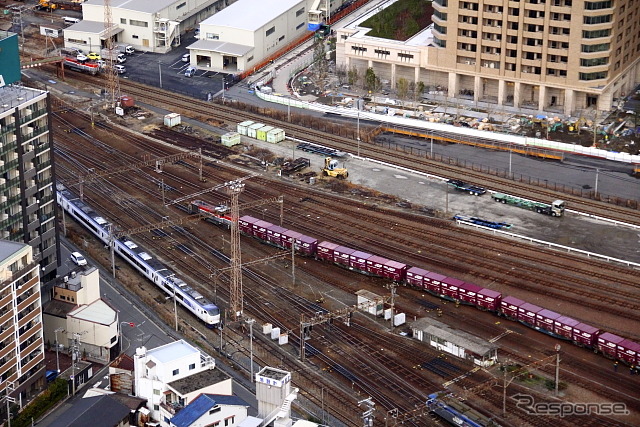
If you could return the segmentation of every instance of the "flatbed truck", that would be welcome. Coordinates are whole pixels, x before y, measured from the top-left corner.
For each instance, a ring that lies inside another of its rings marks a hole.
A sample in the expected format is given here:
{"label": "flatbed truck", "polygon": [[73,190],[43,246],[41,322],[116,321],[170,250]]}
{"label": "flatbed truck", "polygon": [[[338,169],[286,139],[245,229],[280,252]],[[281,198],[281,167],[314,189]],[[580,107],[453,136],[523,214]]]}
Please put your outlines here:
{"label": "flatbed truck", "polygon": [[456,190],[467,192],[472,195],[478,196],[482,195],[486,193],[486,189],[482,187],[466,183],[460,180],[453,179],[449,179],[447,182],[448,185],[452,185]]}
{"label": "flatbed truck", "polygon": [[512,205],[526,209],[535,211],[539,213],[555,217],[563,216],[566,205],[563,200],[556,200],[549,204],[538,202],[500,193],[495,193],[491,196],[493,200],[506,204]]}

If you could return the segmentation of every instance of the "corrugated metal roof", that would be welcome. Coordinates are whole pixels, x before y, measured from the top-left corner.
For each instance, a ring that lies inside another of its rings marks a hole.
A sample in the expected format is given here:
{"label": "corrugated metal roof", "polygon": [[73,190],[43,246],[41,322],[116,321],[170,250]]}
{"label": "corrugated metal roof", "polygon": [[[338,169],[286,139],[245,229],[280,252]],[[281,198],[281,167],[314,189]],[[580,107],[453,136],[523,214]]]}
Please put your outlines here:
{"label": "corrugated metal roof", "polygon": [[95,21],[81,20],[81,21],[68,27],[63,30],[66,31],[76,31],[86,33],[98,34],[102,33],[105,29],[104,22],[100,21]]}
{"label": "corrugated metal roof", "polygon": [[196,49],[208,51],[216,52],[229,55],[242,56],[254,49],[254,47],[232,43],[213,40],[199,40],[194,43],[188,46],[187,49]]}
{"label": "corrugated metal roof", "polygon": [[195,353],[199,354],[201,352],[183,340],[179,340],[153,349],[148,350],[147,354],[155,358],[162,363],[167,363]]}
{"label": "corrugated metal roof", "polygon": [[68,317],[72,317],[91,322],[106,325],[112,324],[116,319],[116,311],[103,301],[104,300],[99,299],[88,305],[82,306],[73,311],[68,313]]}
{"label": "corrugated metal roof", "polygon": [[[201,22],[201,24],[222,27],[229,27],[249,31],[255,31],[294,7],[305,7],[305,13],[306,11],[307,0],[280,0],[276,1],[254,0],[240,0]],[[303,18],[306,20],[306,13]]]}
{"label": "corrugated metal roof", "polygon": [[[135,11],[145,13],[155,13],[163,10],[172,5],[180,3],[179,1],[173,0],[156,0],[152,1],[146,0],[111,0],[111,5],[112,9],[121,9]],[[104,6],[104,0],[90,0],[86,2],[87,5]]]}
{"label": "corrugated metal roof", "polygon": [[458,346],[468,350],[478,355],[482,356],[498,348],[490,342],[461,330],[457,330],[443,323],[431,318],[421,318],[411,323],[412,330],[418,330],[422,331],[426,334],[432,335],[445,340]]}

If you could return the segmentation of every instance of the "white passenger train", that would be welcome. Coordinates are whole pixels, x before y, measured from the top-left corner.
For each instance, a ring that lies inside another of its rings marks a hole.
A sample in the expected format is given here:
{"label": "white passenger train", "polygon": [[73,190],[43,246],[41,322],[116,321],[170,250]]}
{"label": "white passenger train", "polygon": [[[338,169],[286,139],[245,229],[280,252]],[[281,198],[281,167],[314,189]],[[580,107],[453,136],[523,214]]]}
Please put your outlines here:
{"label": "white passenger train", "polygon": [[[174,293],[178,302],[197,317],[204,322],[207,327],[212,328],[217,327],[220,323],[220,312],[219,308],[194,289],[189,286],[173,272],[138,245],[126,237],[124,237],[115,241],[115,252],[127,262],[165,292],[173,297]],[[82,201],[74,194],[59,183],[57,187],[57,202],[64,210],[85,227],[106,245],[109,245],[109,223],[88,205]]]}

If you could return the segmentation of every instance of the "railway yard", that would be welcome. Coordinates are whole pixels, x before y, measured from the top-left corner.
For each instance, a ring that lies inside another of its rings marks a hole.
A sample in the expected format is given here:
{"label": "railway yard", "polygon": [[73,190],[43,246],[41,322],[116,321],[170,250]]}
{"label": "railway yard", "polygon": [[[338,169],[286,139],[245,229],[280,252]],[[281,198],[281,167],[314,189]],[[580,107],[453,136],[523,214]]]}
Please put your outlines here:
{"label": "railway yard", "polygon": [[[626,367],[613,370],[613,361],[586,349],[562,341],[486,311],[440,299],[418,288],[391,285],[389,280],[364,275],[309,257],[296,256],[295,261],[281,250],[244,235],[241,241],[243,263],[272,256],[270,261],[243,267],[244,314],[256,319],[253,348],[255,363],[290,369],[295,385],[301,389],[298,412],[326,420],[326,425],[362,425],[360,401],[370,396],[376,404],[376,425],[429,425],[438,422],[423,408],[429,394],[446,389],[500,425],[638,425],[640,421],[640,375],[630,375]],[[84,201],[122,231],[188,215],[188,202],[197,198],[212,204],[229,204],[224,188],[189,198],[193,194],[244,177],[240,205],[283,196],[282,216],[278,205],[268,204],[241,212],[304,234],[443,274],[511,295],[637,342],[640,338],[640,293],[637,269],[622,265],[557,251],[457,225],[434,210],[396,205],[393,198],[373,192],[332,192],[337,182],[326,178],[312,185],[245,162],[239,152],[191,135],[156,126],[143,127],[136,118],[93,116],[72,99],[55,98],[53,121],[57,181],[78,194],[81,177],[199,148],[205,156],[200,181],[198,157],[188,157],[164,166],[161,174],[152,167],[133,168],[101,179],[86,180],[83,186]],[[308,318],[356,304],[355,292],[364,289],[386,297],[392,293],[395,288],[394,311],[405,313],[408,321],[430,316],[497,344],[501,364],[522,366],[523,375],[510,382],[505,395],[530,394],[539,402],[558,401],[543,383],[554,376],[555,346],[560,343],[560,400],[566,402],[616,402],[625,404],[629,414],[552,417],[527,414],[511,397],[503,401],[503,382],[512,379],[499,366],[476,370],[470,362],[443,354],[406,335],[407,325],[390,328],[390,323],[363,313],[355,313],[348,326],[341,320],[315,326],[306,343],[306,360],[299,360],[301,315]],[[132,239],[179,273],[188,284],[227,311],[230,295],[229,275],[216,273],[230,264],[229,229],[201,221],[133,235]],[[415,156],[369,143],[363,145],[363,156],[450,178],[458,178],[498,191],[533,199],[563,199],[571,209],[640,226],[640,210],[561,192]],[[175,111],[198,120],[226,124],[229,128],[246,119],[285,127],[288,135],[353,153],[353,138],[334,135],[242,111],[227,105],[213,105],[130,82],[121,82],[123,91],[141,101]],[[249,357],[246,323],[227,320],[223,338],[217,330],[207,329],[186,311],[180,309],[180,327],[212,354],[221,350],[219,343],[224,339],[224,353],[234,360]],[[173,306],[159,289],[136,273],[120,259],[116,259],[117,277],[171,323]],[[95,260],[110,267],[110,253],[80,225],[66,222],[67,235]],[[289,344],[278,346],[256,326],[269,323],[288,332]],[[75,83],[89,92],[103,84],[99,80],[80,75]],[[165,203],[182,197],[185,201],[166,207]]]}

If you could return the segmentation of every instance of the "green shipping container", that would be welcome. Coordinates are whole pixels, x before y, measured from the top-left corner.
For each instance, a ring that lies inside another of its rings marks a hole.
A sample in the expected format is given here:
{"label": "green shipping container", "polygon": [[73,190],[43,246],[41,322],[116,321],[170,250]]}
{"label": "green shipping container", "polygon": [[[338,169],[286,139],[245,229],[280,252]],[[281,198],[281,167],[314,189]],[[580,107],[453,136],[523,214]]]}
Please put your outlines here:
{"label": "green shipping container", "polygon": [[257,130],[257,139],[264,141],[268,140],[267,139],[267,133],[275,128],[272,126],[265,126]]}

